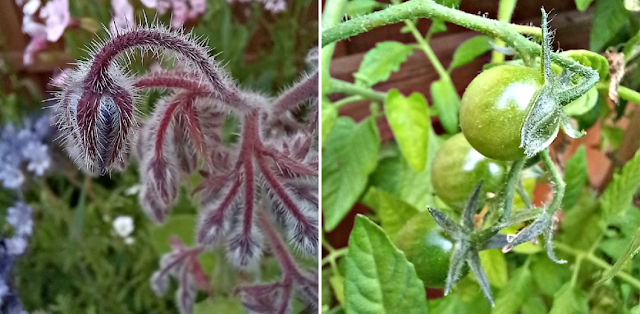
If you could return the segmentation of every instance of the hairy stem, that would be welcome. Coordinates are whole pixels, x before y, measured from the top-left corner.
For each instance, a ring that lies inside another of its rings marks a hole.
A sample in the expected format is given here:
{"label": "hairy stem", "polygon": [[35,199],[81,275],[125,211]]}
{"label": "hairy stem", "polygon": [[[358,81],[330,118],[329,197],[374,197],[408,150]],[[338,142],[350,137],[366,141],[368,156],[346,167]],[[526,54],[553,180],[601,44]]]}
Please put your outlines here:
{"label": "hairy stem", "polygon": [[539,153],[539,154],[549,174],[554,185],[553,199],[551,203],[545,211],[552,215],[560,208],[565,191],[566,185],[551,158],[549,154],[548,148]]}
{"label": "hairy stem", "polygon": [[511,213],[512,209],[514,192],[522,169],[525,161],[524,159],[514,161],[508,174],[505,185],[502,190],[501,194],[504,202],[503,209],[500,219],[492,226],[486,229],[480,231],[472,235],[472,242],[476,247],[484,245],[487,241],[508,225],[511,218]]}
{"label": "hairy stem", "polygon": [[[434,68],[442,79],[450,80],[449,74],[442,65],[440,61],[435,54],[433,50],[430,46],[427,39],[425,39],[417,28],[415,24],[412,20],[404,20],[405,24],[415,38],[417,42],[419,47],[425,54]],[[390,1],[395,5],[398,5],[401,1],[395,0]],[[429,31],[428,35],[433,32]]]}
{"label": "hairy stem", "polygon": [[120,35],[116,35],[103,45],[95,55],[92,63],[84,82],[85,86],[97,92],[101,92],[105,89],[111,88],[114,83],[108,72],[112,62],[121,54],[129,50],[137,48],[147,49],[160,48],[174,51],[192,63],[211,84],[213,89],[221,98],[233,105],[242,104],[240,93],[223,71],[220,70],[214,60],[210,58],[207,51],[196,42],[187,38],[181,34],[153,29],[137,29]]}
{"label": "hairy stem", "polygon": [[316,70],[316,72],[295,85],[279,97],[273,102],[273,114],[276,118],[285,112],[294,108],[306,100],[317,97],[319,78],[319,74]]}
{"label": "hairy stem", "polygon": [[[519,33],[525,30],[530,30],[532,27],[518,26],[467,13],[438,4],[431,0],[411,0],[400,4],[391,6],[383,10],[360,16],[339,24],[323,31],[322,36],[322,45],[324,46],[370,30],[374,28],[416,18],[436,18],[480,32],[501,40],[515,49],[524,59],[542,55],[542,50],[541,46],[529,40]],[[557,54],[551,54],[551,59],[566,68],[583,77],[584,82],[562,93],[558,98],[563,105],[586,93],[598,80],[597,72],[574,61]]]}

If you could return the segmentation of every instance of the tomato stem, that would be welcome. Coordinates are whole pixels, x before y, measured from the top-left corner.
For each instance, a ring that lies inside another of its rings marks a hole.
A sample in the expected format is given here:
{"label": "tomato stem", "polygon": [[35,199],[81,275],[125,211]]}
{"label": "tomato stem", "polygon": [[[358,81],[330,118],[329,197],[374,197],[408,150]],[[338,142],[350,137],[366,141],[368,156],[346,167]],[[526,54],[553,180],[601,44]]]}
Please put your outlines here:
{"label": "tomato stem", "polygon": [[378,92],[368,88],[360,86],[340,80],[331,78],[333,79],[330,79],[329,90],[336,93],[344,93],[350,95],[358,95],[374,101],[383,102],[386,100],[386,93]]}
{"label": "tomato stem", "polygon": [[[517,0],[504,0],[499,2],[498,15],[498,21],[505,22],[510,22],[514,11]],[[501,63],[505,61],[505,55],[501,53],[496,50],[493,50],[492,55],[492,63]],[[497,38],[494,43],[496,46],[503,47],[505,43],[501,40]]]}
{"label": "tomato stem", "polygon": [[[554,247],[561,251],[576,257],[581,256],[586,260],[599,267],[606,271],[612,268],[610,264],[596,256],[591,252],[585,252],[581,250],[572,247],[566,244],[558,242],[554,242]],[[615,275],[633,286],[640,291],[640,281],[631,275],[623,271],[618,271]]]}
{"label": "tomato stem", "polygon": [[563,180],[561,175],[557,169],[550,156],[547,148],[539,153],[540,156],[547,170],[551,177],[552,181],[554,185],[553,199],[551,203],[545,211],[551,215],[555,214],[556,211],[560,208],[565,191],[566,184]]}

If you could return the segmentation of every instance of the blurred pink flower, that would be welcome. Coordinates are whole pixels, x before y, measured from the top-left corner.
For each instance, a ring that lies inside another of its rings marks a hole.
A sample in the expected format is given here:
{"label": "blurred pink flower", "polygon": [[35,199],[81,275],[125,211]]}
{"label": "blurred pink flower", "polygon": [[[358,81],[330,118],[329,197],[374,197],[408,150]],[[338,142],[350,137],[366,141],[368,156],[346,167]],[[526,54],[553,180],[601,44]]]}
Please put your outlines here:
{"label": "blurred pink flower", "polygon": [[189,4],[191,8],[191,10],[189,13],[189,18],[191,19],[195,18],[199,15],[204,13],[206,9],[206,0],[189,0]]}
{"label": "blurred pink flower", "polygon": [[161,15],[165,14],[171,6],[170,0],[141,0],[142,4],[149,8],[154,8],[156,9],[158,14]]}
{"label": "blurred pink flower", "polygon": [[69,2],[68,0],[50,0],[40,12],[40,18],[46,19],[45,22],[47,33],[47,40],[53,42],[57,42],[64,32],[70,21]]}
{"label": "blurred pink flower", "polygon": [[46,49],[47,45],[47,39],[44,37],[32,37],[31,40],[25,49],[23,57],[23,62],[25,65],[29,65],[33,64],[34,56],[36,52]]}
{"label": "blurred pink flower", "polygon": [[116,34],[119,29],[126,29],[130,27],[134,24],[135,20],[134,15],[134,10],[128,0],[112,0],[112,20],[110,23],[110,29],[112,34]]}
{"label": "blurred pink flower", "polygon": [[172,0],[172,13],[171,22],[172,28],[177,29],[181,28],[185,22],[189,19],[190,11],[189,13],[189,8],[185,0]]}

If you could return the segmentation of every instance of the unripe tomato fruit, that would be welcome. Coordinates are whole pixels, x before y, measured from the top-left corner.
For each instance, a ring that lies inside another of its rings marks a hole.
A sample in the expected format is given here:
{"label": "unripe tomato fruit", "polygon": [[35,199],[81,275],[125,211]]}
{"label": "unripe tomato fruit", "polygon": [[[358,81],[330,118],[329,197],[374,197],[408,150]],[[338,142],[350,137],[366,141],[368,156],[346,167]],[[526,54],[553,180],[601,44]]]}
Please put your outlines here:
{"label": "unripe tomato fruit", "polygon": [[476,185],[483,180],[479,201],[479,206],[484,206],[487,192],[497,193],[501,189],[504,182],[506,170],[506,162],[490,159],[481,154],[472,147],[463,134],[459,133],[444,142],[436,154],[432,164],[432,182],[436,194],[443,202],[456,211],[461,212],[468,200]]}
{"label": "unripe tomato fruit", "polygon": [[505,160],[517,160],[525,157],[524,149],[520,148],[521,132],[526,118],[544,83],[543,77],[539,70],[523,67],[503,65],[491,68],[476,76],[467,88],[461,101],[460,110],[460,125],[463,133],[472,147],[482,154],[492,159]]}
{"label": "unripe tomato fruit", "polygon": [[398,248],[402,250],[407,258],[414,266],[418,276],[423,281],[425,288],[444,288],[449,268],[450,258],[453,248],[453,243],[446,236],[444,232],[437,224],[428,212],[424,212],[416,215],[409,220],[401,229],[398,233],[396,239],[396,244]]}

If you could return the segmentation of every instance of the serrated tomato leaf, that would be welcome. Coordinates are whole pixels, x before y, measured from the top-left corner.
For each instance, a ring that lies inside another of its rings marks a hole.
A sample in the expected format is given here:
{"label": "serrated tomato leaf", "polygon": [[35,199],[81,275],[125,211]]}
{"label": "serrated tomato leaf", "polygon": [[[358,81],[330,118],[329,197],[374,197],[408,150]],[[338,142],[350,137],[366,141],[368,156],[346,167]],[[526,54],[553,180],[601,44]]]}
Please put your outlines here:
{"label": "serrated tomato leaf", "polygon": [[356,218],[354,227],[349,239],[349,251],[346,257],[345,299],[347,312],[351,314],[380,314],[389,313],[418,314],[428,313],[424,287],[422,283],[418,278],[413,265],[409,263],[403,253],[395,247],[381,228],[364,216],[359,215]]}
{"label": "serrated tomato leaf", "polygon": [[567,281],[554,296],[554,299],[550,314],[564,314],[568,313],[577,314],[585,314],[589,312],[587,293],[572,287],[571,283]]}
{"label": "serrated tomato leaf", "polygon": [[640,149],[631,160],[627,162],[624,166],[618,173],[614,174],[613,180],[608,185],[603,194],[601,201],[603,212],[603,219],[608,223],[617,216],[623,215],[626,210],[629,206],[640,185],[640,155]]}
{"label": "serrated tomato leaf", "polygon": [[461,66],[465,65],[471,62],[476,58],[492,49],[491,43],[492,39],[487,36],[477,36],[472,38],[471,38],[464,42],[458,47],[454,53],[452,62],[449,67],[450,70],[454,69]]}
{"label": "serrated tomato leaf", "polygon": [[564,178],[566,185],[565,194],[562,200],[562,208],[569,209],[576,205],[579,201],[588,178],[587,168],[586,149],[584,145],[581,145],[578,149],[568,160],[565,165],[565,173]]}
{"label": "serrated tomato leaf", "polygon": [[385,113],[395,138],[399,145],[403,154],[412,168],[418,172],[423,171],[426,164],[430,126],[430,117],[428,111],[428,105],[426,100],[422,94],[414,93],[408,97],[404,97],[398,90],[394,89],[388,92],[385,102]]}
{"label": "serrated tomato leaf", "polygon": [[377,127],[374,120],[370,118],[358,124],[349,118],[342,117],[337,119],[334,128],[330,133],[323,149],[322,168],[322,203],[324,219],[324,226],[327,231],[333,230],[349,211],[365,188],[369,174],[375,170],[377,163],[380,140]]}
{"label": "serrated tomato leaf", "polygon": [[458,118],[460,99],[454,86],[450,80],[442,80],[442,79],[432,83],[431,88],[431,93],[433,105],[437,112],[441,123],[445,130],[450,134],[454,134],[458,133],[459,124],[458,123]]}
{"label": "serrated tomato leaf", "polygon": [[375,48],[368,51],[364,57],[357,72],[353,74],[356,84],[363,86],[372,86],[380,82],[386,81],[392,73],[398,71],[402,63],[406,61],[407,57],[412,53],[413,47],[399,42],[389,41],[378,43]]}

